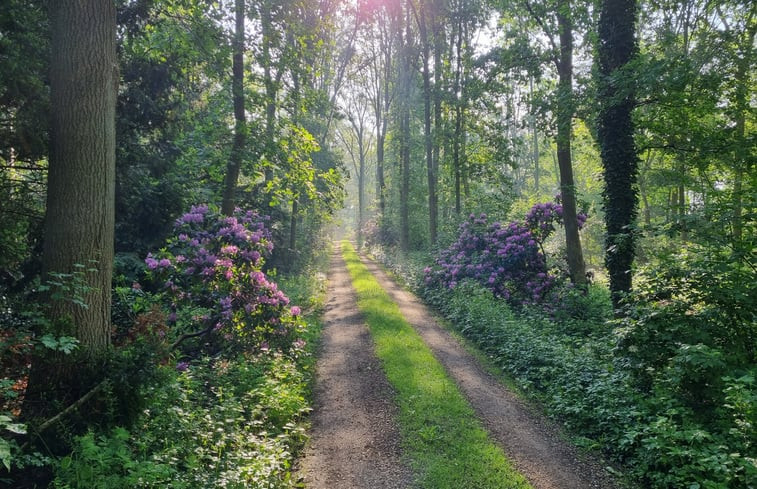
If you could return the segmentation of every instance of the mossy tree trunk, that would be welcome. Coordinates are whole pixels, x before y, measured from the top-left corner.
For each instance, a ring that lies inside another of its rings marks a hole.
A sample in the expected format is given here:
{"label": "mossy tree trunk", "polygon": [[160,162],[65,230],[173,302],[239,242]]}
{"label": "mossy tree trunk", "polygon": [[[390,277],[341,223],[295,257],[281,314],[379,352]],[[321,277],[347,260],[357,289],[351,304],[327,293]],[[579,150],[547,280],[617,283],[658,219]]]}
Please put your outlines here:
{"label": "mossy tree trunk", "polygon": [[632,265],[634,257],[634,225],[637,213],[638,198],[636,185],[638,161],[633,135],[632,111],[634,106],[634,92],[627,72],[621,76],[620,71],[626,69],[636,53],[635,29],[637,8],[636,0],[602,0],[599,20],[597,57],[600,112],[598,120],[598,139],[604,172],[604,202],[607,233],[605,248],[605,261],[609,274],[613,303],[617,307],[624,294],[632,289]]}

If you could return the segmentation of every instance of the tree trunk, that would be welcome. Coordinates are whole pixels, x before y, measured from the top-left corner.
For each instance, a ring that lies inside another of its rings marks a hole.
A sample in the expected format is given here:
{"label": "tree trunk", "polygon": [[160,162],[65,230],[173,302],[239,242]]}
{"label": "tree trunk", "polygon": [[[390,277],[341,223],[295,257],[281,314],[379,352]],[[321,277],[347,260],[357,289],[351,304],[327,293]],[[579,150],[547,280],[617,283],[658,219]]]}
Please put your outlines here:
{"label": "tree trunk", "polygon": [[235,123],[234,139],[225,177],[222,205],[222,213],[228,216],[232,215],[236,206],[235,194],[241,167],[246,140],[246,124],[244,86],[244,40],[245,36],[244,25],[245,15],[244,0],[235,0],[235,31],[233,43],[232,88],[232,93]]}
{"label": "tree trunk", "polygon": [[685,188],[683,180],[685,179],[685,168],[682,164],[681,169],[681,181],[678,187],[678,201],[677,205],[678,209],[678,220],[680,228],[680,237],[682,242],[688,242],[688,229],[687,231],[688,224],[686,220],[687,211],[686,206],[686,197]]}
{"label": "tree trunk", "polygon": [[406,32],[404,43],[400,37],[400,44],[402,52],[399,81],[400,85],[400,162],[401,172],[400,195],[400,225],[399,242],[401,251],[406,253],[409,249],[409,194],[410,172],[410,80],[411,59],[410,46],[411,33],[409,0],[406,11],[405,26]]}
{"label": "tree trunk", "polygon": [[[81,342],[76,364],[72,357],[57,354],[36,358],[33,362],[24,404],[24,415],[27,419],[51,415],[55,400],[65,405],[78,394],[77,388],[88,389],[90,379],[83,361],[98,362],[109,348],[111,333],[111,288],[114,246],[115,192],[115,112],[118,81],[116,50],[116,12],[114,3],[95,0],[61,0],[49,3],[52,38],[52,55],[50,69],[51,103],[51,139],[42,267],[43,281],[54,280],[74,287],[63,299],[49,299],[48,312],[58,334],[74,335]],[[58,273],[68,278],[59,279]]]}
{"label": "tree trunk", "polygon": [[573,113],[572,66],[572,24],[569,16],[570,6],[569,0],[559,0],[557,14],[560,42],[560,52],[558,66],[559,77],[557,119],[557,155],[560,174],[560,183],[563,211],[563,220],[566,238],[566,249],[567,259],[571,281],[575,284],[582,285],[586,283],[585,268],[580,239],[578,226],[576,204],[576,192],[572,168],[571,143],[571,130]]}
{"label": "tree trunk", "polygon": [[294,260],[296,256],[297,246],[296,240],[297,234],[297,220],[299,199],[295,197],[292,202],[291,211],[290,225],[289,246],[289,251],[291,256],[291,261],[289,265],[293,269],[294,267]]}
{"label": "tree trunk", "polygon": [[636,53],[635,25],[636,21],[636,0],[602,0],[598,31],[598,63],[600,113],[598,119],[598,139],[604,172],[604,202],[607,233],[605,248],[605,261],[610,277],[610,287],[614,306],[618,308],[624,294],[632,289],[632,266],[635,250],[634,223],[636,218],[638,197],[635,187],[638,163],[633,136],[632,112],[634,104],[634,94],[630,84],[622,85],[629,75],[618,76],[618,71],[626,67]]}
{"label": "tree trunk", "polygon": [[[751,78],[750,71],[755,36],[757,32],[757,22],[751,21],[745,35],[744,52],[737,62],[737,68],[735,76],[736,88],[735,92],[734,111],[736,147],[734,153],[734,175],[732,223],[732,238],[736,247],[741,248],[743,244],[743,215],[744,211],[743,192],[743,183],[744,175],[751,175],[752,161],[749,156],[749,144],[746,137],[746,115],[749,110],[749,104],[750,82]],[[751,206],[746,212],[751,212]]]}
{"label": "tree trunk", "polygon": [[365,222],[365,198],[366,162],[365,145],[363,141],[364,133],[363,129],[361,126],[358,136],[359,167],[358,174],[358,245],[362,246],[363,242],[363,229]]}
{"label": "tree trunk", "polygon": [[455,128],[453,154],[454,187],[455,205],[455,211],[458,216],[462,213],[461,198],[462,174],[461,140],[462,136],[462,93],[461,81],[463,68],[462,51],[463,32],[462,23],[462,19],[458,23],[458,28],[456,33],[455,52],[456,65],[454,81],[455,113]]}
{"label": "tree trunk", "polygon": [[532,111],[533,113],[531,118],[532,134],[532,154],[534,169],[534,185],[537,201],[540,197],[540,170],[539,157],[538,134],[536,119],[536,108],[534,100],[534,81],[533,76],[529,78],[530,94],[532,101]]}
{"label": "tree trunk", "polygon": [[[385,188],[384,167],[385,153],[384,155],[385,147],[385,132],[380,130],[378,135],[377,133],[376,160],[376,194],[378,202],[379,215],[383,218],[385,211]],[[386,123],[382,121],[382,126]]]}
{"label": "tree trunk", "polygon": [[114,246],[115,144],[115,110],[118,80],[115,47],[115,7],[113,3],[91,0],[62,0],[50,3],[52,35],[51,90],[51,144],[43,257],[43,276],[48,280],[52,273],[82,273],[86,290],[79,291],[88,307],[81,307],[70,301],[56,301],[51,304],[53,318],[71,318],[82,347],[95,356],[107,349],[110,341],[111,286]]}
{"label": "tree trunk", "polygon": [[274,139],[276,118],[278,83],[281,73],[280,69],[275,79],[272,75],[273,60],[270,51],[273,33],[271,14],[271,0],[263,0],[261,8],[262,52],[264,76],[264,82],[266,98],[265,138],[263,155],[268,158],[267,165],[264,171],[266,183],[273,179],[274,173],[272,166],[274,157],[275,145]]}
{"label": "tree trunk", "polygon": [[[386,207],[386,188],[384,172],[385,160],[385,150],[386,136],[388,128],[388,118],[390,113],[391,103],[391,91],[390,86],[392,49],[390,40],[386,40],[386,45],[383,46],[384,51],[383,66],[383,79],[378,85],[380,88],[376,108],[377,145],[376,150],[376,194],[378,201],[378,205],[383,227]],[[376,76],[381,77],[381,73],[377,70]]]}
{"label": "tree trunk", "polygon": [[[442,53],[444,49],[444,30],[439,20],[439,17],[441,9],[440,2],[435,2],[436,8],[434,20],[432,21],[434,44],[434,87],[433,91],[434,113],[433,146],[432,163],[435,181],[438,188],[440,161],[441,157],[443,124],[442,111],[442,80],[443,68]],[[434,208],[437,216],[439,207],[438,200],[439,198],[437,189],[435,196]]]}
{"label": "tree trunk", "polygon": [[429,226],[429,239],[432,246],[436,244],[437,240],[438,221],[437,186],[436,174],[434,168],[432,128],[431,100],[432,96],[431,90],[430,73],[431,42],[428,37],[428,30],[426,24],[425,4],[420,9],[418,22],[423,52],[423,65],[422,69],[424,110],[424,141],[427,171]]}

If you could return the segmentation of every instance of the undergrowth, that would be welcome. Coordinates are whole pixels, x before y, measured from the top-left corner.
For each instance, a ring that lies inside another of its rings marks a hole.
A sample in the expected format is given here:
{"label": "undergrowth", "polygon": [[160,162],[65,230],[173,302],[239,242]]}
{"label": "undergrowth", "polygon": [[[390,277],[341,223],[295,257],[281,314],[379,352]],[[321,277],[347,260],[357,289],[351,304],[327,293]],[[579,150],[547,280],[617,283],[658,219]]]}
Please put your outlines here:
{"label": "undergrowth", "polygon": [[323,304],[325,283],[324,275],[311,271],[302,275],[279,278],[280,286],[303,306],[306,326],[302,337],[304,344],[295,355],[278,352],[246,353],[233,358],[207,357],[187,363],[162,367],[165,379],[162,383],[146,386],[143,394],[147,406],[132,426],[113,428],[105,432],[91,431],[74,439],[72,453],[58,461],[53,487],[62,489],[85,488],[197,488],[201,487],[273,489],[299,487],[291,465],[305,442],[306,416],[310,409],[311,391],[315,365],[314,353],[321,327],[319,318]]}
{"label": "undergrowth", "polygon": [[[575,293],[561,298],[560,307],[548,314],[536,307],[516,310],[477,283],[463,282],[452,289],[427,287],[413,274],[403,274],[404,270],[417,270],[422,264],[406,264],[394,270],[429,303],[446,317],[466,337],[471,340],[530,397],[539,401],[549,414],[563,423],[580,446],[601,451],[605,456],[619,463],[625,473],[644,487],[659,489],[677,488],[698,489],[757,489],[757,388],[754,369],[726,367],[729,360],[716,349],[701,343],[689,344],[681,331],[668,343],[676,349],[671,359],[641,371],[631,360],[660,351],[659,345],[651,342],[630,347],[635,356],[628,354],[629,323],[637,331],[663,332],[683,320],[672,313],[669,300],[653,307],[639,301],[639,308],[648,307],[623,322],[621,328],[612,320],[608,293],[603,287],[591,286],[587,294]],[[690,307],[682,317],[691,322],[700,309]]]}

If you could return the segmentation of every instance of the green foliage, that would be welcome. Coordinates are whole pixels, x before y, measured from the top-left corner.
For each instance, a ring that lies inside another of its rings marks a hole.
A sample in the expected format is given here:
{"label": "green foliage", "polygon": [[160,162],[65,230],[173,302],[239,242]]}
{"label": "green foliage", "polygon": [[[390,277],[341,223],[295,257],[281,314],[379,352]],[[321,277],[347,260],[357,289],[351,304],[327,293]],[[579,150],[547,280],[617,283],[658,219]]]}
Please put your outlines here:
{"label": "green foliage", "polygon": [[89,306],[83,297],[92,291],[92,287],[88,285],[86,275],[97,271],[96,266],[98,262],[94,261],[89,266],[79,263],[72,264],[74,271],[70,273],[49,272],[46,282],[37,287],[38,292],[47,293],[50,301],[63,301],[70,302],[86,310]]}
{"label": "green foliage", "polygon": [[7,471],[11,471],[11,462],[13,461],[12,452],[17,446],[14,440],[9,440],[5,438],[6,432],[9,432],[13,434],[26,434],[26,426],[21,423],[17,423],[11,416],[0,414],[0,430],[3,434],[3,438],[0,438],[0,461]]}
{"label": "green foliage", "polygon": [[104,434],[89,433],[77,438],[72,454],[60,460],[53,488],[108,488],[151,487],[180,488],[213,487],[241,488],[245,487],[268,488],[294,487],[291,462],[293,452],[304,443],[303,417],[308,410],[307,392],[311,373],[302,371],[303,361],[277,355],[270,357],[241,357],[231,360],[204,359],[193,363],[184,371],[173,373],[168,383],[147,387],[144,394],[150,401],[130,430],[117,427]]}
{"label": "green foliage", "polygon": [[57,338],[50,334],[46,334],[39,338],[40,343],[50,350],[61,352],[65,354],[71,354],[78,346],[79,340],[74,337],[66,336],[57,337]]}
{"label": "green foliage", "polygon": [[[654,390],[638,390],[637,369],[630,369],[626,358],[614,356],[616,342],[613,330],[590,314],[585,323],[575,316],[569,321],[553,322],[534,313],[525,317],[515,315],[504,303],[476,285],[465,283],[454,290],[428,289],[424,295],[468,337],[475,341],[486,354],[532,396],[538,399],[552,415],[564,422],[584,446],[598,448],[625,465],[627,471],[648,488],[688,487],[738,488],[755,486],[757,474],[755,467],[757,435],[753,400],[757,394],[753,373],[737,378],[725,376],[730,359],[720,351],[703,345],[680,345],[670,352],[668,362],[655,377]],[[586,311],[609,311],[607,291],[574,299],[571,309],[579,311],[578,301],[584,301]],[[636,348],[638,356],[655,350],[655,344],[639,343]],[[660,318],[661,324],[669,324],[669,318]]]}
{"label": "green foliage", "polygon": [[[118,293],[123,306],[133,302],[135,310],[123,316],[135,318],[130,328],[125,325],[118,352],[110,366],[112,394],[134,414],[121,419],[122,426],[95,428],[73,440],[73,451],[55,464],[55,488],[184,488],[209,487],[279,489],[297,487],[292,462],[305,440],[306,415],[310,408],[311,389],[315,367],[315,352],[320,326],[316,318],[308,317],[301,347],[286,354],[272,353],[246,354],[231,358],[204,358],[156,367],[167,358],[160,346],[166,316],[150,306],[150,293],[132,288]],[[305,276],[291,276],[281,281],[286,291],[316,314],[321,308],[325,290],[325,276],[312,271]]]}
{"label": "green foliage", "polygon": [[[227,63],[228,48],[218,21],[220,12],[215,8],[195,0],[181,0],[164,2],[119,2],[119,67],[122,83],[117,103],[117,128],[116,251],[144,253],[158,245],[169,234],[174,218],[212,184],[205,176],[224,167],[228,150],[213,151],[229,141],[229,128],[214,122],[225,118],[224,110],[208,106],[222,99],[213,97],[215,91],[208,84],[218,83],[223,87],[220,72]],[[213,118],[212,129],[208,121]]]}
{"label": "green foliage", "polygon": [[750,266],[726,251],[695,247],[690,249],[665,258],[657,265],[643,269],[634,294],[627,299],[628,313],[619,330],[619,350],[630,362],[630,366],[643,388],[649,389],[658,382],[672,382],[681,396],[702,410],[712,403],[718,404],[723,400],[718,388],[721,376],[757,363],[757,315],[753,307],[757,302],[757,287]]}

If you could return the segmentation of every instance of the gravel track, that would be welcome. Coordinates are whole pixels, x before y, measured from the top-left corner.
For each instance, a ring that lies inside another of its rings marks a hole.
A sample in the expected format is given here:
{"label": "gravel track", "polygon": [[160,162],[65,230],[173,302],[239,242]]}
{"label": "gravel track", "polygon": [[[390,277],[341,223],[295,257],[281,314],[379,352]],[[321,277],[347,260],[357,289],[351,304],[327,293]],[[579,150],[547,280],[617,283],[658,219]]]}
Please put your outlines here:
{"label": "gravel track", "polygon": [[[300,462],[299,475],[308,489],[396,489],[412,487],[413,474],[403,462],[393,392],[375,355],[372,339],[357,306],[356,295],[343,259],[337,250],[332,256],[324,328],[316,375],[315,400],[310,441]],[[516,467],[536,489],[615,489],[620,487],[598,461],[581,456],[575,447],[564,441],[556,425],[534,411],[481,367],[478,361],[465,350],[461,344],[434,319],[434,314],[413,295],[400,287],[374,262],[363,258],[363,262],[399,307],[406,320],[415,328],[468,400],[494,441],[499,444]]]}
{"label": "gravel track", "polygon": [[415,328],[471,404],[492,438],[499,444],[516,467],[536,489],[585,489],[592,488],[611,489],[619,487],[612,476],[598,463],[580,456],[576,448],[563,440],[556,426],[542,416],[537,414],[481,367],[478,361],[467,352],[456,339],[440,326],[434,318],[434,314],[413,295],[400,287],[374,262],[363,257],[363,262],[399,307],[406,320]]}
{"label": "gravel track", "polygon": [[396,489],[410,487],[413,477],[401,460],[400,437],[396,421],[397,409],[393,402],[394,394],[375,355],[373,342],[357,306],[356,295],[341,254],[335,253],[332,257],[323,332],[317,366],[314,409],[312,416],[311,439],[300,462],[300,475],[309,489]]}

